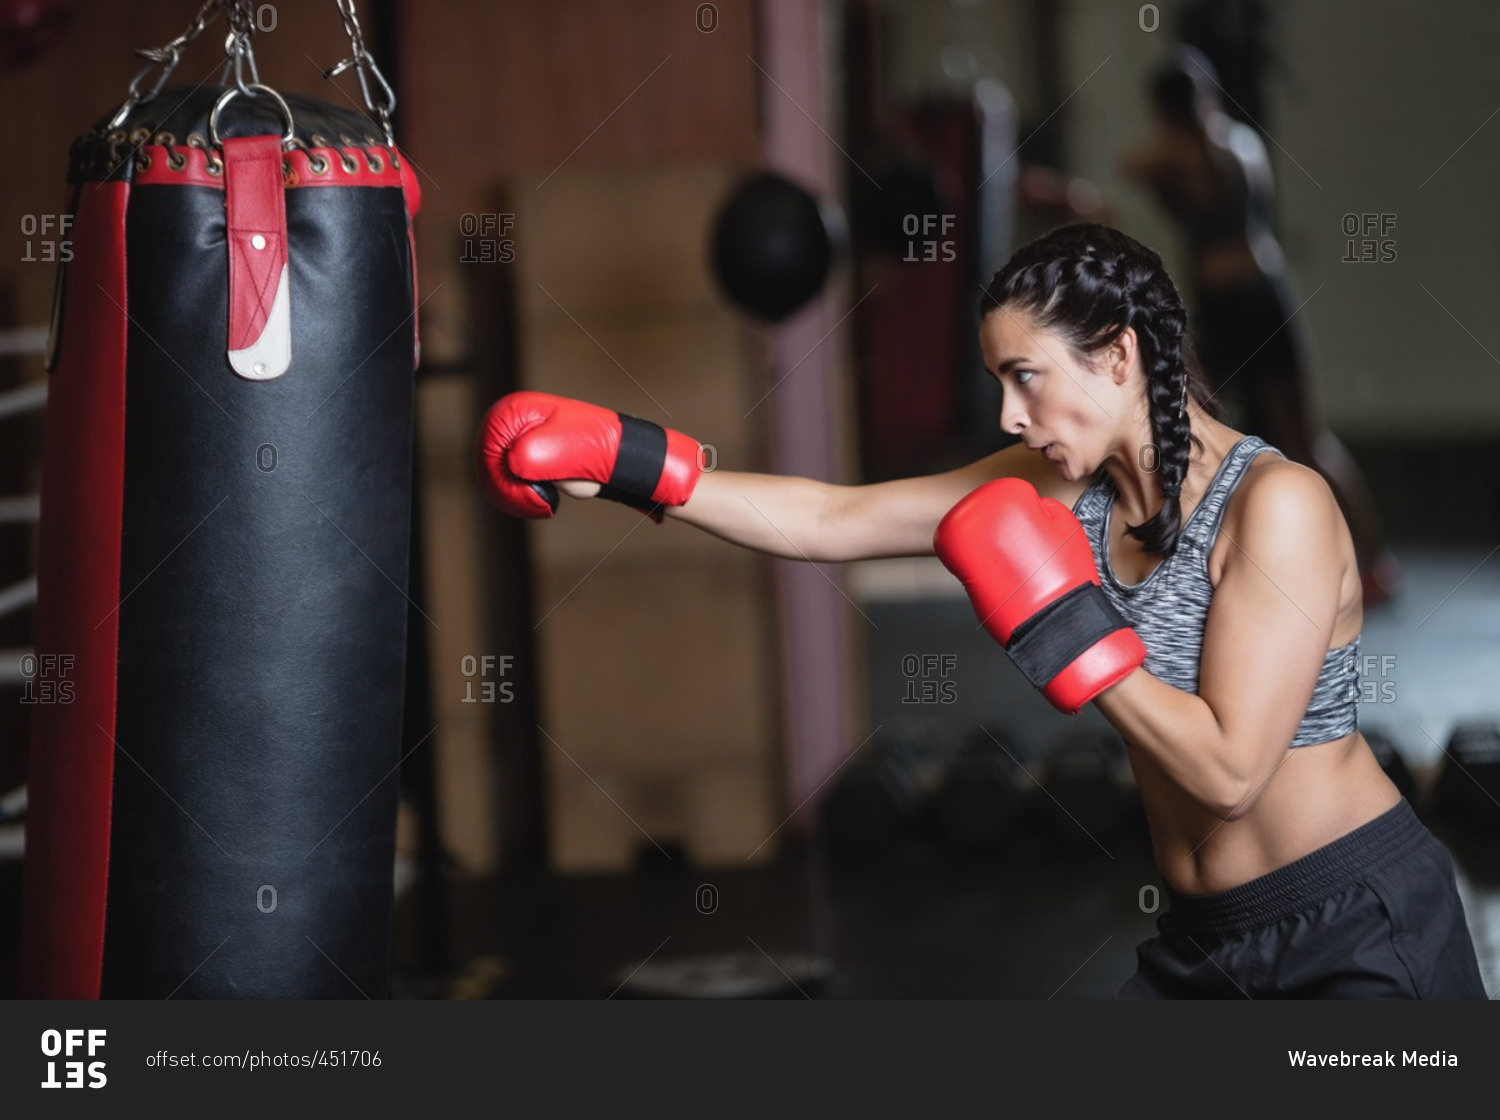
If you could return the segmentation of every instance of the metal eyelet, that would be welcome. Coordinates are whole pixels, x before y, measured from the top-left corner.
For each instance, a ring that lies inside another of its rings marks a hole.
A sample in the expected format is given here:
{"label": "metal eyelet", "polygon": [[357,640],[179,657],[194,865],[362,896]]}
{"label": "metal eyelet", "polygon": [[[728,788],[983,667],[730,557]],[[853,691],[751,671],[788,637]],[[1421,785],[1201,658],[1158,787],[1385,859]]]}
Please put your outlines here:
{"label": "metal eyelet", "polygon": [[353,147],[357,146],[355,141],[347,134],[341,133],[339,136],[340,144],[345,147]]}
{"label": "metal eyelet", "polygon": [[327,159],[320,155],[311,154],[308,159],[309,166],[314,174],[322,175],[327,172],[329,168],[329,164]]}
{"label": "metal eyelet", "polygon": [[327,147],[327,139],[320,134],[315,133],[310,136],[311,146],[315,148]]}
{"label": "metal eyelet", "polygon": [[401,167],[401,163],[398,150],[393,146],[389,148],[391,166],[399,170]]}
{"label": "metal eyelet", "polygon": [[223,168],[222,162],[210,155],[205,158],[205,169],[208,174],[212,176],[217,176],[222,174]]}
{"label": "metal eyelet", "polygon": [[136,156],[134,164],[137,172],[144,172],[150,169],[152,162],[151,156],[147,153],[143,151]]}
{"label": "metal eyelet", "polygon": [[372,149],[365,149],[366,161],[370,171],[377,174],[381,173],[384,169],[384,162],[376,150]]}
{"label": "metal eyelet", "polygon": [[173,133],[164,131],[156,134],[153,142],[158,145],[170,147],[177,144],[177,139]]}
{"label": "metal eyelet", "polygon": [[176,152],[169,149],[167,162],[170,169],[174,171],[180,171],[184,169],[187,163],[186,157]]}
{"label": "metal eyelet", "polygon": [[128,139],[130,143],[134,145],[140,145],[145,143],[150,137],[152,131],[148,128],[143,126],[139,126],[130,131]]}
{"label": "metal eyelet", "polygon": [[194,132],[187,136],[186,142],[189,147],[201,149],[205,149],[207,145],[206,139],[202,134]]}
{"label": "metal eyelet", "polygon": [[346,153],[341,153],[341,166],[344,172],[348,174],[355,174],[358,170],[358,163],[354,158]]}

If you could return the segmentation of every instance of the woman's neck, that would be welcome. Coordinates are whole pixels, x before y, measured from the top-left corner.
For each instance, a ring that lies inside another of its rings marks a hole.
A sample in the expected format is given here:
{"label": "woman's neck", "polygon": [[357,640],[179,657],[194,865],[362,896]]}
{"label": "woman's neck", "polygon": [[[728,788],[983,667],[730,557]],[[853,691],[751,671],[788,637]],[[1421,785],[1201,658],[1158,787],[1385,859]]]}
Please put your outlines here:
{"label": "woman's neck", "polygon": [[[1209,416],[1194,402],[1189,409],[1191,429],[1189,439],[1196,437],[1202,444],[1201,450],[1190,442],[1188,467],[1180,496],[1184,510],[1196,507],[1225,456],[1240,437],[1239,433]],[[1155,515],[1164,503],[1161,472],[1144,470],[1138,461],[1121,455],[1106,460],[1105,467],[1115,485],[1118,509],[1132,523],[1140,523]]]}

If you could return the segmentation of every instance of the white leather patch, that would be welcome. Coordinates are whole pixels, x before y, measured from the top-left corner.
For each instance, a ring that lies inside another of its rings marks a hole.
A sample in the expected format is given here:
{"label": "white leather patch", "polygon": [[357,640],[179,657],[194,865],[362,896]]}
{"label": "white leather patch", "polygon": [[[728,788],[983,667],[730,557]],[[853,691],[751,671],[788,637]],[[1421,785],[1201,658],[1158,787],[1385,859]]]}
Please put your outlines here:
{"label": "white leather patch", "polygon": [[264,381],[281,376],[289,367],[291,357],[288,265],[283,264],[271,310],[264,329],[259,337],[249,348],[227,351],[229,362],[236,373],[249,380]]}

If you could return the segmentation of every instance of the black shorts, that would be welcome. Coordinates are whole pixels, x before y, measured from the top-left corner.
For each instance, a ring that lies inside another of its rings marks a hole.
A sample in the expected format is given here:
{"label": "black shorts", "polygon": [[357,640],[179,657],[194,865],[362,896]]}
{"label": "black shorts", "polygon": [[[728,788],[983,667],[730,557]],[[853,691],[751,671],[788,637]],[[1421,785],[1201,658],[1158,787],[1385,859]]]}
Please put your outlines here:
{"label": "black shorts", "polygon": [[1118,992],[1117,998],[1161,999],[1184,998],[1356,998],[1485,999],[1486,995],[1448,852],[1403,800],[1388,812],[1310,854],[1257,879],[1217,894],[1182,896],[1168,889],[1169,908],[1158,920],[1159,935],[1137,946],[1138,972]]}

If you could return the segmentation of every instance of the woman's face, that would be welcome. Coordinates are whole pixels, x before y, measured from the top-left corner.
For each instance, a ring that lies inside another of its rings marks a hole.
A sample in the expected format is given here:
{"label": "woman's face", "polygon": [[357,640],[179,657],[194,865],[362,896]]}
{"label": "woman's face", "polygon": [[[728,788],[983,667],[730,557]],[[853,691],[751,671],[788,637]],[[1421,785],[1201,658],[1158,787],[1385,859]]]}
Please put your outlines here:
{"label": "woman's face", "polygon": [[1078,358],[1059,335],[1037,327],[1025,312],[1001,307],[988,313],[981,322],[980,339],[987,370],[1000,381],[1004,391],[999,425],[1004,432],[1019,436],[1028,447],[1041,452],[1064,479],[1077,480],[1092,474],[1112,450],[1113,436],[1130,414],[1132,404],[1127,387],[1134,381],[1111,375],[1102,368],[1111,358],[1107,350],[1103,362],[1085,363]]}

